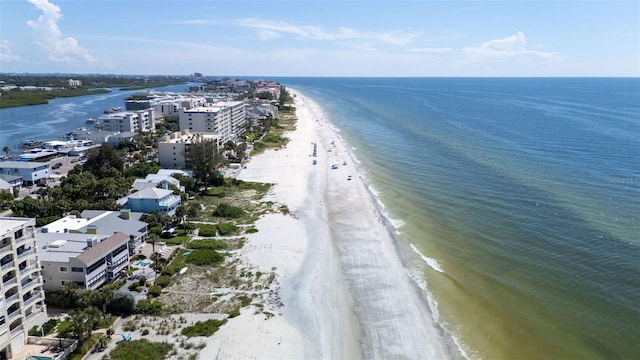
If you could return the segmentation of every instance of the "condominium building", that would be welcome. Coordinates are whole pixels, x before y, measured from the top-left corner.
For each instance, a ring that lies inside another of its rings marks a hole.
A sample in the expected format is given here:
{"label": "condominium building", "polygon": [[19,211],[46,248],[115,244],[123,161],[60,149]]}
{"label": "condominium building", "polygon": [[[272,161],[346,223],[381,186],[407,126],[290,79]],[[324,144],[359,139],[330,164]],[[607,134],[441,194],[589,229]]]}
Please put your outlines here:
{"label": "condominium building", "polygon": [[118,279],[129,266],[129,237],[122,232],[117,232],[110,235],[69,233],[52,233],[39,233],[39,242],[41,250],[42,275],[44,284],[44,289],[48,291],[54,291],[62,289],[67,282],[74,282],[79,288],[93,290],[103,285]]}
{"label": "condominium building", "polygon": [[188,150],[189,147],[193,142],[205,140],[211,140],[216,142],[219,150],[224,146],[221,135],[209,132],[199,133],[193,133],[188,130],[184,130],[181,132],[176,132],[165,136],[159,139],[158,144],[158,162],[160,166],[165,168],[182,169],[187,168],[187,164],[184,155]]}
{"label": "condominium building", "polygon": [[35,219],[26,218],[0,217],[0,235],[2,239],[0,245],[0,270],[2,277],[0,300],[0,359],[9,359],[26,344],[29,329],[35,326],[40,327],[48,320],[44,294],[39,253],[36,243]]}
{"label": "condominium building", "polygon": [[136,132],[141,131],[145,132],[155,130],[155,113],[153,109],[145,109],[147,110],[129,111],[120,111],[102,115],[98,118],[103,130],[115,132]]}
{"label": "condominium building", "polygon": [[180,109],[179,114],[180,129],[198,133],[215,133],[219,135],[221,144],[231,141],[236,142],[244,132],[246,120],[246,113],[243,101],[236,101],[234,102],[221,102],[191,109]]}

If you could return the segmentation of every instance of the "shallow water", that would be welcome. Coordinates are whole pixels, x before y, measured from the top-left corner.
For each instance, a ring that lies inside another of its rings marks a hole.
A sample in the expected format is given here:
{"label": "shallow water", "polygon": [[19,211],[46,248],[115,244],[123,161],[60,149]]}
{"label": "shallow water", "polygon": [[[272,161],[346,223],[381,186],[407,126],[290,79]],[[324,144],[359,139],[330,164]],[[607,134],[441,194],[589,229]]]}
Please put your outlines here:
{"label": "shallow water", "polygon": [[637,358],[640,354],[636,341],[640,333],[640,278],[640,236],[638,230],[640,201],[640,80],[636,79],[407,79],[285,78],[276,80],[297,89],[319,102],[340,134],[350,144],[392,222],[397,225],[409,268],[418,270],[437,303],[437,317],[459,340],[472,358]]}

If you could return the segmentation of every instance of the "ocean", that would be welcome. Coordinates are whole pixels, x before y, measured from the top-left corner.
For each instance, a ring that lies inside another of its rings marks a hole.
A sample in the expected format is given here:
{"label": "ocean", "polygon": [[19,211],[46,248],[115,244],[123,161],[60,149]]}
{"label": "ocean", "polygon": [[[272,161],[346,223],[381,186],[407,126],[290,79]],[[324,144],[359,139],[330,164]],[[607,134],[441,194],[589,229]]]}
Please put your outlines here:
{"label": "ocean", "polygon": [[[363,177],[367,180],[394,228],[400,252],[408,271],[432,303],[436,320],[456,339],[463,352],[473,359],[522,359],[537,358],[572,359],[640,359],[640,171],[640,78],[269,78],[308,95],[322,106],[330,123],[351,148]],[[120,105],[133,91],[115,91],[108,94],[52,100],[48,105],[0,109],[0,145],[14,148],[25,139],[55,140],[68,131],[84,126],[86,118],[96,118],[107,108]],[[183,91],[187,84],[156,89],[160,91]]]}
{"label": "ocean", "polygon": [[434,301],[434,316],[457,339],[463,351],[473,359],[588,358],[624,359],[640,358],[640,146],[640,79],[612,78],[279,78],[274,79],[311,97],[323,107],[332,126],[351,147],[359,166],[394,227],[402,256],[409,271]]}

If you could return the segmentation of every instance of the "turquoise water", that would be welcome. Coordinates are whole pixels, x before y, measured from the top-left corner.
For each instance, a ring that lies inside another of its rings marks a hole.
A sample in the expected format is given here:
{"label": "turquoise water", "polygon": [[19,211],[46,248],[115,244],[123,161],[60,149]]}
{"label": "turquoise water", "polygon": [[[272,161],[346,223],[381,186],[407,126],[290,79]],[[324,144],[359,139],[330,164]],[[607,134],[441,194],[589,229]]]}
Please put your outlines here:
{"label": "turquoise water", "polygon": [[[275,80],[303,92],[322,105],[330,121],[349,144],[397,229],[408,267],[419,269],[431,295],[437,300],[439,319],[458,339],[472,358],[640,358],[640,234],[638,230],[640,210],[640,79],[572,79],[358,78],[284,78]],[[410,244],[425,257],[422,261]]]}

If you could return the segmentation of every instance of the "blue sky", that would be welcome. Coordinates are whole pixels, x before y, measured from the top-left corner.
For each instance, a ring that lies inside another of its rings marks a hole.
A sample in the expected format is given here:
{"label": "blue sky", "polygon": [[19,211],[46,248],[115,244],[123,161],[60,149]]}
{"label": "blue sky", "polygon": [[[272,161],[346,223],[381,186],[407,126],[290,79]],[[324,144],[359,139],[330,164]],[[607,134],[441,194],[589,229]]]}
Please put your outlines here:
{"label": "blue sky", "polygon": [[187,74],[198,72],[208,75],[297,76],[640,76],[640,1],[293,1],[73,0],[0,0],[0,72],[43,72],[140,74]]}

